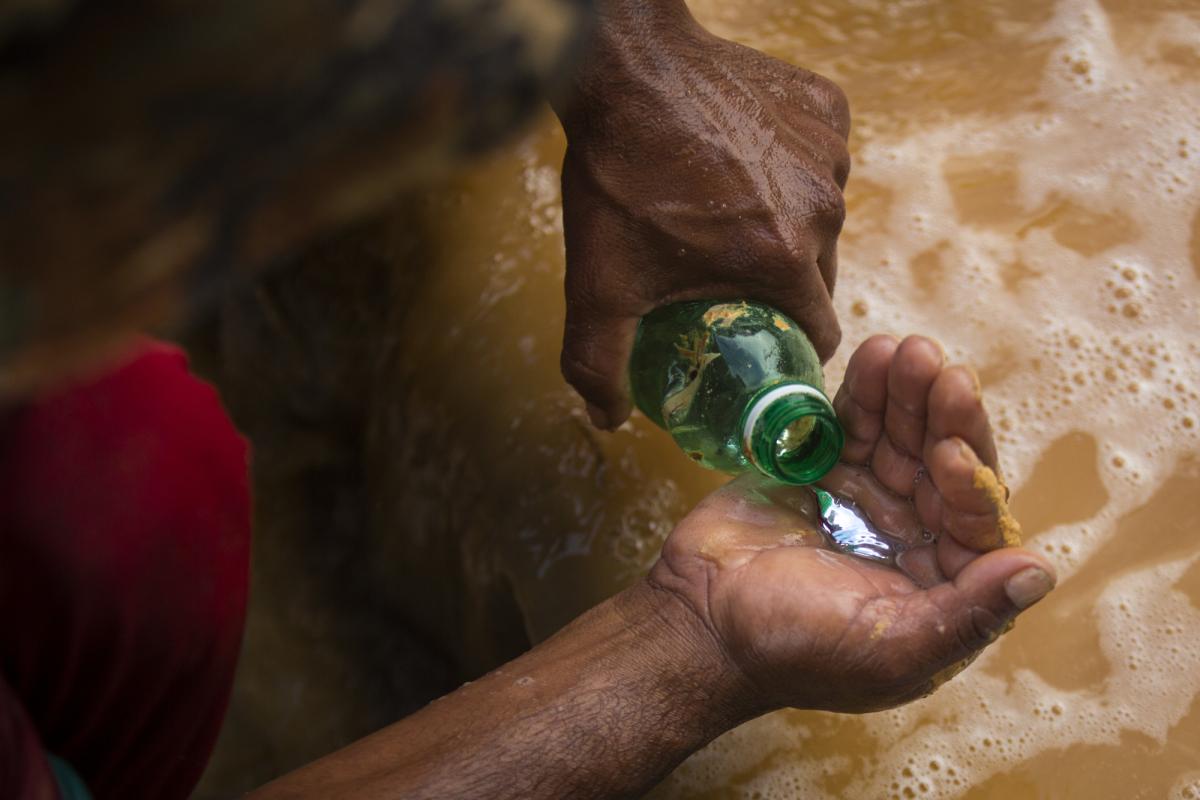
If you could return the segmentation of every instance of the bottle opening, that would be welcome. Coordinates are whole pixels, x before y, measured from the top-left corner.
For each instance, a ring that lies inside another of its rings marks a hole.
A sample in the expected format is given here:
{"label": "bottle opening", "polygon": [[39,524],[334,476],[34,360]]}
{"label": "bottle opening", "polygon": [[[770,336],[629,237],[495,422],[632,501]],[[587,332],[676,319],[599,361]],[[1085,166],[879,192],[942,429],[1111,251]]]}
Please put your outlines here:
{"label": "bottle opening", "polygon": [[844,433],[828,398],[815,387],[801,383],[787,383],[764,390],[750,403],[743,421],[743,448],[747,457],[759,470],[781,482],[799,485],[813,483],[825,475],[837,463],[844,441]]}

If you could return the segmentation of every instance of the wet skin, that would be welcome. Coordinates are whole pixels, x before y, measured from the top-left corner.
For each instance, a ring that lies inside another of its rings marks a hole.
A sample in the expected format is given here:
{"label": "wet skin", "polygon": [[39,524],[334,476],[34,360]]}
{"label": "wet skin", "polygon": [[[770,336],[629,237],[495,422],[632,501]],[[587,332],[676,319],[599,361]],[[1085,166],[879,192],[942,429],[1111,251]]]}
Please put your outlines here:
{"label": "wet skin", "polygon": [[389,728],[263,788],[255,797],[620,797],[641,795],[695,749],[742,721],[783,706],[853,712],[881,709],[919,697],[1006,630],[1016,616],[1051,590],[1055,573],[1045,558],[1017,546],[994,549],[996,534],[981,537],[988,516],[996,529],[1004,511],[975,479],[981,465],[995,468],[995,449],[971,370],[944,366],[941,349],[929,339],[874,337],[857,349],[837,403],[850,437],[843,467],[829,476],[828,486],[878,513],[877,525],[899,539],[928,527],[938,541],[909,550],[919,562],[906,573],[830,550],[815,529],[812,493],[804,488],[772,486],[755,477],[740,477],[708,497],[674,529],[647,578],[591,610],[533,650]]}
{"label": "wet skin", "polygon": [[967,367],[945,366],[941,348],[930,339],[877,336],[866,341],[853,356],[835,403],[848,435],[842,462],[821,484],[855,502],[883,532],[914,546],[900,557],[901,571],[832,551],[827,541],[814,533],[814,502],[808,490],[769,485],[755,476],[740,477],[708,498],[675,529],[649,579],[677,593],[696,611],[729,659],[773,705],[863,712],[906,702],[932,690],[936,674],[970,657],[1000,634],[1020,609],[1006,592],[1005,580],[1021,574],[1010,586],[1017,592],[1053,584],[1053,569],[1042,556],[1020,548],[993,549],[999,544],[997,521],[1007,510],[995,507],[986,489],[975,487],[977,469],[997,469],[996,452],[973,372]]}
{"label": "wet skin", "polygon": [[569,96],[554,103],[569,142],[562,173],[567,312],[562,361],[564,375],[588,403],[593,422],[608,429],[622,423],[632,409],[625,372],[638,319],[656,307],[683,300],[755,300],[775,307],[800,323],[824,362],[834,353],[841,335],[831,298],[837,273],[837,239],[845,216],[842,192],[851,166],[846,144],[851,118],[842,90],[821,76],[708,33],[690,15],[682,0],[612,0],[601,4],[595,40],[574,75]]}

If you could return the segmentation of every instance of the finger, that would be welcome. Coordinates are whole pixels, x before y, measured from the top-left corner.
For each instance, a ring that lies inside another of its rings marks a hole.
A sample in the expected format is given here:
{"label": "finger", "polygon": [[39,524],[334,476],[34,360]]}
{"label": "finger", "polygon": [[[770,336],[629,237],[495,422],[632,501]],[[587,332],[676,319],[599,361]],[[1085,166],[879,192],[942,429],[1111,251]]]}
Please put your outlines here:
{"label": "finger", "polygon": [[[828,124],[809,129],[805,137],[806,143],[813,149],[809,151],[814,156],[816,161],[825,167],[839,190],[844,190],[851,170],[851,159],[847,144],[846,134],[834,124]],[[845,120],[847,128],[849,120]]]}
{"label": "finger", "polygon": [[843,142],[848,138],[851,122],[851,118],[848,98],[837,84],[825,77],[815,73],[808,72],[803,74],[804,80],[802,86],[810,111],[832,129]]}
{"label": "finger", "polygon": [[561,362],[562,373],[566,381],[584,398],[592,423],[602,429],[614,429],[626,420],[632,409],[628,385],[627,370],[638,319],[598,314],[584,307],[568,305]]}
{"label": "finger", "polygon": [[785,290],[774,292],[771,297],[753,297],[749,298],[773,305],[797,323],[812,343],[822,363],[826,362],[833,355],[841,341],[841,330],[824,277],[813,261],[805,259],[798,267],[790,268]]}
{"label": "finger", "polygon": [[916,460],[922,459],[930,389],[941,372],[944,362],[944,352],[937,342],[923,336],[909,336],[900,343],[890,368],[888,378],[888,400],[885,415],[885,432],[898,451]]}
{"label": "finger", "polygon": [[938,535],[942,532],[942,523],[944,507],[942,496],[933,482],[926,468],[919,473],[914,489],[913,500],[918,519],[923,527]]}
{"label": "finger", "polygon": [[905,637],[894,645],[901,662],[900,668],[944,669],[973,655],[1002,634],[1017,615],[1044,597],[1055,585],[1055,571],[1047,560],[1027,550],[1015,548],[989,553],[974,559],[959,571],[953,581],[943,583],[906,598],[906,624],[895,634]]}
{"label": "finger", "polygon": [[887,381],[887,399],[884,417],[884,435],[880,438],[872,456],[871,466],[879,480],[892,491],[906,497],[912,497],[916,480],[922,469],[921,450],[925,432],[925,419],[928,391],[941,368],[943,356],[940,346],[932,340],[917,336],[910,336],[900,343],[890,366]]}
{"label": "finger", "polygon": [[564,235],[568,265],[565,279],[566,311],[561,366],[564,377],[584,399],[593,424],[602,429],[614,429],[627,418],[632,408],[628,383],[628,363],[638,322],[642,314],[651,310],[652,304],[640,301],[637,292],[613,279],[629,261],[629,253],[634,252],[628,240],[628,230],[620,219],[596,206],[590,192],[579,189],[586,181],[569,149],[562,170]]}
{"label": "finger", "polygon": [[971,562],[980,557],[980,552],[967,548],[952,536],[946,535],[938,538],[936,549],[936,553],[939,569],[949,579],[953,579]]}
{"label": "finger", "polygon": [[837,238],[833,237],[827,241],[818,257],[817,264],[828,293],[832,297],[836,284],[838,260],[837,255]]}
{"label": "finger", "polygon": [[956,365],[943,370],[929,391],[926,447],[936,446],[941,440],[951,437],[960,437],[977,454],[982,462],[994,470],[998,467],[997,452],[986,412],[983,406],[980,384],[973,370],[966,366]]}
{"label": "finger", "polygon": [[[967,562],[979,556],[981,550],[994,549],[995,540],[991,539],[992,529],[985,529],[977,536],[978,540],[988,543],[988,546],[970,548],[961,543],[956,536],[966,536],[962,522],[959,518],[950,524],[955,533],[945,533],[947,524],[944,520],[945,504],[941,494],[927,472],[919,478],[914,496],[914,501],[920,525],[938,539],[937,559],[941,570],[948,578],[953,578]],[[988,522],[994,527],[997,521],[989,515]]]}
{"label": "finger", "polygon": [[941,497],[941,516],[939,530],[952,536],[962,545],[975,550],[989,550],[1008,545],[1016,525],[996,484],[994,474],[962,439],[954,437],[941,441],[931,449],[928,465],[930,478]]}
{"label": "finger", "polygon": [[895,337],[888,335],[875,335],[863,342],[850,357],[843,382],[834,400],[834,405],[846,435],[846,443],[843,452],[843,460],[861,464],[868,463],[883,428],[883,413],[886,406],[888,370],[900,341]]}
{"label": "finger", "polygon": [[919,586],[923,588],[929,588],[945,581],[947,577],[942,570],[938,555],[938,546],[936,542],[912,548],[901,553],[896,560],[897,567],[906,574]]}
{"label": "finger", "polygon": [[917,459],[908,455],[897,448],[886,434],[878,441],[871,460],[871,468],[880,482],[892,492],[903,497],[911,497],[918,477],[922,470],[922,463]]}
{"label": "finger", "polygon": [[799,272],[790,276],[784,284],[787,305],[779,308],[798,322],[808,335],[823,363],[832,357],[841,339],[841,332],[832,303],[837,267],[836,244],[845,220],[845,202],[842,189],[849,162],[844,143],[835,139],[830,146],[842,151],[846,163],[839,166],[837,154],[833,156],[834,163],[826,163],[828,151],[821,148],[810,154],[811,164],[800,172],[805,174],[802,196],[803,213],[791,217],[794,221],[787,241],[794,263],[799,265]]}

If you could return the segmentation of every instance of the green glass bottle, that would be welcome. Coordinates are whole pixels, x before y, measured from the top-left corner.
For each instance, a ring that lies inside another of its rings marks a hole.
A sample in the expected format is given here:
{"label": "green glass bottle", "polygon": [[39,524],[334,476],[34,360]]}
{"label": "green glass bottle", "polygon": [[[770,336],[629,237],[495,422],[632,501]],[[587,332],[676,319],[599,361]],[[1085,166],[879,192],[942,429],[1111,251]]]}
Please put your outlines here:
{"label": "green glass bottle", "polygon": [[808,484],[818,480],[836,464],[845,438],[833,407],[824,393],[820,359],[797,323],[770,307],[749,302],[679,302],[653,311],[641,320],[629,368],[634,402],[652,421],[669,432],[685,453],[705,467],[733,474],[755,469],[783,483]]}

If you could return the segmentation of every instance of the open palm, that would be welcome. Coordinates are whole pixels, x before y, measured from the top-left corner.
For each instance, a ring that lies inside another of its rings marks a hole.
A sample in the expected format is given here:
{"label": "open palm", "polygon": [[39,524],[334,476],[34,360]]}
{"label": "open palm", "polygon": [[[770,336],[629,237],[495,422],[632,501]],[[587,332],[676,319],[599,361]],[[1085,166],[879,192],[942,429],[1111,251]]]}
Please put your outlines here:
{"label": "open palm", "polygon": [[811,489],[776,485],[756,476],[744,475],[708,497],[675,528],[649,578],[680,595],[702,618],[729,657],[759,691],[766,704],[863,712],[895,705],[932,691],[939,679],[995,639],[1018,613],[1053,587],[1053,569],[1043,558],[1020,547],[997,474],[996,452],[974,374],[966,367],[945,367],[941,348],[929,339],[876,336],[866,341],[853,355],[835,405],[848,437],[841,463],[821,483],[826,489],[851,499],[883,531],[906,547],[895,568],[836,552],[818,528],[816,502]]}

